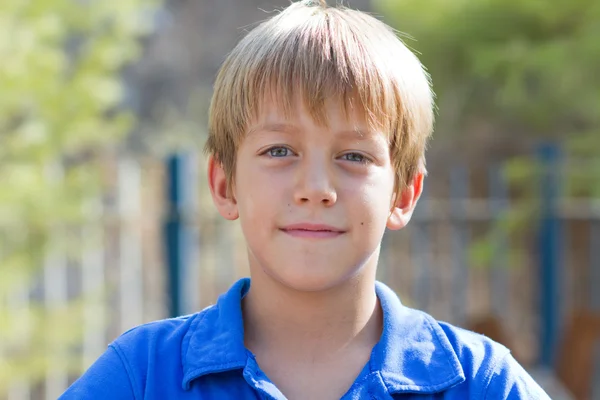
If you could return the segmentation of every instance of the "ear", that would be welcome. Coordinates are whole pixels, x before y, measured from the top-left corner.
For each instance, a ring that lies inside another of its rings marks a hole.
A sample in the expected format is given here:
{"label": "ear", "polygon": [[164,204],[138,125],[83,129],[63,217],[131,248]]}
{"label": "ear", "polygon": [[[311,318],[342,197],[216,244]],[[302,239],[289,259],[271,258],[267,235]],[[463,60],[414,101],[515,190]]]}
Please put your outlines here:
{"label": "ear", "polygon": [[215,160],[214,156],[210,156],[208,162],[208,181],[213,201],[220,215],[229,220],[236,220],[239,216],[237,203],[233,194],[229,189],[226,174],[221,163]]}
{"label": "ear", "polygon": [[387,228],[391,230],[398,230],[404,228],[410,220],[418,200],[422,194],[424,181],[424,173],[418,173],[415,177],[412,183],[399,193],[395,194],[392,199],[392,206],[390,214],[388,217]]}

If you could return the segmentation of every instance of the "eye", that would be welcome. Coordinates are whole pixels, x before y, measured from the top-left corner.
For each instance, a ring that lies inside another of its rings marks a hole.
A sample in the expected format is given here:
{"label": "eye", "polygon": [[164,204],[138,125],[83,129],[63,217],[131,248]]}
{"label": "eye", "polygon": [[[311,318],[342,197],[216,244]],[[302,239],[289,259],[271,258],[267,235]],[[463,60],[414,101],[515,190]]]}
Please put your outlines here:
{"label": "eye", "polygon": [[342,156],[342,159],[353,162],[360,163],[368,163],[369,161],[366,157],[359,153],[352,152],[354,153],[347,153]]}
{"label": "eye", "polygon": [[277,147],[272,147],[266,150],[263,154],[275,158],[282,158],[291,155],[291,151],[288,148],[280,146],[275,146]]}

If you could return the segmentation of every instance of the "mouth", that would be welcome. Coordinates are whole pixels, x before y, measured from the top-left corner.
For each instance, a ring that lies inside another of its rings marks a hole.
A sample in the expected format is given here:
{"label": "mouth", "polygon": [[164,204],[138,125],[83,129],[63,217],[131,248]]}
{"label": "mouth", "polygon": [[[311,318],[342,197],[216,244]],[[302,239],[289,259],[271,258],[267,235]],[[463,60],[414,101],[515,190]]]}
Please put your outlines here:
{"label": "mouth", "polygon": [[300,223],[302,224],[295,224],[286,226],[279,229],[283,232],[291,236],[301,238],[324,239],[337,237],[345,233],[345,230],[337,228],[332,226],[320,224]]}

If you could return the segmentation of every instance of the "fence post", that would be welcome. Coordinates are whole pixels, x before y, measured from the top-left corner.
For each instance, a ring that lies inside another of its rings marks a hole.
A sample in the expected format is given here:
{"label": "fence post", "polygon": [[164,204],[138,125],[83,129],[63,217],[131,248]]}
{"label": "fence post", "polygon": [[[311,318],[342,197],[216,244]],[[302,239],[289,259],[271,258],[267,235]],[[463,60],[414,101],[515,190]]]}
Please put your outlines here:
{"label": "fence post", "polygon": [[[506,309],[509,307],[509,293],[508,250],[508,235],[502,227],[498,236],[494,238],[495,241],[494,246],[495,250],[492,262],[491,277],[491,287],[492,311],[501,321],[505,321],[508,313]],[[492,212],[492,219],[493,223],[498,224],[499,218],[505,218],[504,212],[509,208],[509,204],[507,184],[502,172],[502,165],[495,164],[490,167],[489,173],[490,191],[491,196],[490,201],[490,208]]]}
{"label": "fence post", "polygon": [[198,295],[198,290],[190,291],[191,286],[196,284],[193,272],[195,266],[193,258],[196,245],[196,230],[192,228],[191,213],[194,209],[196,197],[194,190],[196,181],[195,172],[195,157],[188,154],[176,154],[169,157],[166,162],[167,196],[166,208],[167,212],[164,229],[165,252],[167,260],[169,282],[170,316],[174,317],[189,313],[196,305],[194,300]]}
{"label": "fence post", "polygon": [[118,192],[119,238],[119,260],[118,264],[119,272],[120,330],[125,331],[144,322],[144,306],[144,287],[142,242],[140,225],[142,222],[140,213],[141,201],[142,172],[139,163],[131,159],[121,159],[118,164]]}
{"label": "fence post", "polygon": [[553,365],[561,314],[560,298],[561,266],[561,226],[559,212],[559,203],[561,175],[560,149],[557,145],[545,143],[538,150],[538,157],[541,166],[540,187],[540,203],[539,248],[539,270],[541,286],[540,295],[541,322],[540,331],[540,352],[542,365],[549,367]]}
{"label": "fence post", "polygon": [[450,176],[451,210],[452,246],[453,267],[452,300],[452,310],[453,322],[460,326],[464,326],[466,319],[466,313],[468,300],[469,274],[468,257],[467,253],[469,244],[469,228],[468,219],[466,208],[466,202],[469,194],[469,177],[466,167],[461,165],[451,169]]}
{"label": "fence post", "polygon": [[413,283],[412,296],[418,309],[428,310],[430,306],[432,257],[430,244],[431,238],[430,230],[431,220],[431,215],[428,186],[424,185],[423,191],[420,201],[414,211],[415,222],[412,228],[411,240],[413,261],[416,271]]}
{"label": "fence post", "polygon": [[83,336],[82,351],[83,367],[87,370],[104,351],[106,346],[106,299],[104,298],[105,282],[105,218],[106,213],[104,205],[100,197],[87,205],[86,210],[89,219],[83,228],[81,234],[82,247],[81,260],[81,289],[84,297],[83,312]]}
{"label": "fence post", "polygon": [[[69,300],[68,295],[68,260],[63,241],[69,232],[62,226],[54,226],[47,246],[43,264],[44,304],[46,311],[51,313],[64,308]],[[57,348],[49,344],[47,350],[52,368],[47,368],[45,384],[45,398],[49,400],[58,398],[68,385],[67,365],[64,359],[64,347]],[[50,182],[60,185],[64,182],[64,170],[62,164],[58,163],[49,165],[47,169],[47,177]]]}

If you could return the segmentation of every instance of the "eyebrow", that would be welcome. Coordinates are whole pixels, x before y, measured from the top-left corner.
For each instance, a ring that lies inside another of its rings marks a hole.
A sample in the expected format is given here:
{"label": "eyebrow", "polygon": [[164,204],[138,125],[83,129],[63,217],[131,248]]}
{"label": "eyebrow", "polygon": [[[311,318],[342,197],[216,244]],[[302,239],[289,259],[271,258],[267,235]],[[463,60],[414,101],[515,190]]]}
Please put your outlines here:
{"label": "eyebrow", "polygon": [[376,133],[370,130],[365,130],[356,129],[352,130],[344,130],[336,133],[339,137],[340,136],[351,139],[358,140],[368,140],[373,138],[376,137]]}
{"label": "eyebrow", "polygon": [[286,133],[297,133],[300,129],[294,125],[278,122],[276,123],[272,123],[260,124],[250,128],[248,132],[248,135],[261,131],[277,132]]}
{"label": "eyebrow", "polygon": [[[301,129],[294,125],[281,122],[277,122],[275,123],[266,123],[257,125],[249,129],[248,135],[261,131],[288,133],[298,133]],[[335,134],[344,138],[358,140],[367,140],[377,135],[370,130],[353,129],[339,131]]]}

